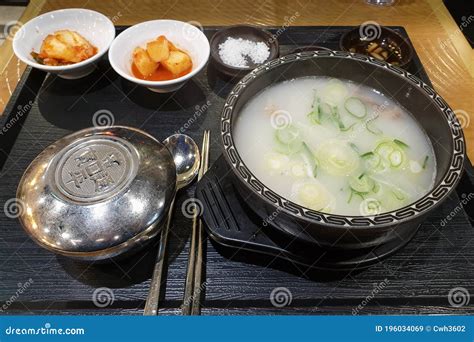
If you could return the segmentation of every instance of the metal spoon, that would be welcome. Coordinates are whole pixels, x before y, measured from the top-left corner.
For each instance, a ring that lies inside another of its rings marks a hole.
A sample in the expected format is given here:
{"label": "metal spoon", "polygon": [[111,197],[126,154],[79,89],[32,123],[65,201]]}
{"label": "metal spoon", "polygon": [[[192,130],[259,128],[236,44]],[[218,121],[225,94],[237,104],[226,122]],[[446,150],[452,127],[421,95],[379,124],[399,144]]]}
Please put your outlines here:
{"label": "metal spoon", "polygon": [[198,146],[191,137],[183,134],[175,134],[167,138],[164,142],[163,142],[172,155],[176,166],[177,180],[177,190],[178,190],[190,184],[194,179],[198,173],[200,165],[200,154]]}
{"label": "metal spoon", "polygon": [[[190,184],[198,173],[200,165],[200,156],[199,149],[193,139],[186,135],[182,134],[176,134],[169,137],[163,142],[172,154],[176,166],[177,180],[177,191]],[[171,222],[174,205],[174,198],[169,209],[167,221],[161,235],[157,258],[155,265],[151,283],[145,306],[144,315],[157,315],[163,271],[169,228]]]}

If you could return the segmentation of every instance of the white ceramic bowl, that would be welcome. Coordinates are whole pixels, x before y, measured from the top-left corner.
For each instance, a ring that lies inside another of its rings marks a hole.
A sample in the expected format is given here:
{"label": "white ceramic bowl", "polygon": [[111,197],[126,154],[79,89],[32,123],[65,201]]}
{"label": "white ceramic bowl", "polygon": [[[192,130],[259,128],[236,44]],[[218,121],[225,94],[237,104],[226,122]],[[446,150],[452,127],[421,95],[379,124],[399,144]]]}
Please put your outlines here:
{"label": "white ceramic bowl", "polygon": [[[29,21],[18,30],[13,40],[13,48],[14,52],[19,59],[32,67],[56,74],[65,79],[75,79],[83,77],[91,73],[95,68],[95,62],[99,60],[107,51],[111,44],[115,36],[115,28],[111,20],[102,14],[91,10],[83,9],[63,9],[43,14]],[[99,50],[97,54],[88,59],[78,63],[64,66],[48,66],[37,63],[30,55],[32,51],[39,52],[43,41],[46,36],[62,29],[66,29],[78,32],[80,34]]]}
{"label": "white ceramic bowl", "polygon": [[[153,91],[163,93],[175,91],[185,84],[186,81],[198,73],[206,64],[209,58],[210,51],[210,47],[208,39],[200,29],[188,23],[172,20],[154,20],[141,23],[133,26],[125,30],[116,37],[111,46],[109,52],[109,60],[111,65],[116,72],[127,80],[148,88]],[[193,66],[191,72],[181,77],[172,80],[164,81],[148,81],[137,78],[133,75],[131,70],[132,60],[132,52],[138,46],[145,47],[147,42],[156,39],[159,35],[164,35],[178,48],[189,54],[192,60]]]}

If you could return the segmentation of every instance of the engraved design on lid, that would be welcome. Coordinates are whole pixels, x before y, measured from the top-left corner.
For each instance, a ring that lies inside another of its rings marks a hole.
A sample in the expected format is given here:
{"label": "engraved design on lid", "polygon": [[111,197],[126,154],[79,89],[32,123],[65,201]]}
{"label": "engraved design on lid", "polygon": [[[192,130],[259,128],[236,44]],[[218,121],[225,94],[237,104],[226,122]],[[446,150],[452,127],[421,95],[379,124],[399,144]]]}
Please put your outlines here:
{"label": "engraved design on lid", "polygon": [[55,183],[59,192],[70,200],[74,201],[92,203],[109,198],[126,189],[136,175],[138,163],[138,154],[135,148],[125,140],[117,137],[109,136],[92,136],[79,139],[66,147],[57,155],[58,161],[54,177]]}

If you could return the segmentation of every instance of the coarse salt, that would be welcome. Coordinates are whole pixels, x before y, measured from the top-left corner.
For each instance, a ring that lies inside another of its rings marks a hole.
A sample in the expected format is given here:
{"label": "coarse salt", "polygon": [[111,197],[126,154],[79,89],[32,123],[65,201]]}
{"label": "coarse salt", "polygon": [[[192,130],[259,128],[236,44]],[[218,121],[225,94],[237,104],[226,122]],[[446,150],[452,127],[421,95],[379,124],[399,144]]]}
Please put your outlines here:
{"label": "coarse salt", "polygon": [[260,64],[266,61],[270,55],[269,47],[263,42],[255,42],[245,39],[228,37],[224,43],[219,44],[219,55],[222,61],[226,64],[235,67],[248,67],[249,60],[256,64]]}

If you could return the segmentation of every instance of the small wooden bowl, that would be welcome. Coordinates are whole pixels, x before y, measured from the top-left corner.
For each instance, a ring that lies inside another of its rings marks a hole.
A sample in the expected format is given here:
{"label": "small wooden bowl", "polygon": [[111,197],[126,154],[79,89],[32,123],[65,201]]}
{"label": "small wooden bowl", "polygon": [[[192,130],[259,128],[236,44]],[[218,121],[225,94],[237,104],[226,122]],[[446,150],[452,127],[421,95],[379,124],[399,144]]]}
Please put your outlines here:
{"label": "small wooden bowl", "polygon": [[234,67],[223,62],[219,55],[219,45],[225,42],[228,37],[246,39],[255,42],[263,42],[270,48],[270,54],[266,62],[275,58],[279,57],[279,46],[277,38],[273,36],[270,32],[256,26],[246,25],[237,25],[235,26],[230,26],[215,33],[211,39],[210,43],[211,51],[211,57],[215,67],[219,71],[229,76],[236,77],[241,77],[248,73],[260,65],[249,62],[249,67]]}

